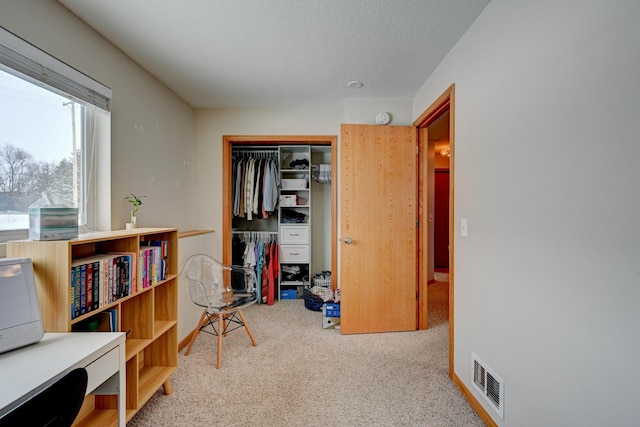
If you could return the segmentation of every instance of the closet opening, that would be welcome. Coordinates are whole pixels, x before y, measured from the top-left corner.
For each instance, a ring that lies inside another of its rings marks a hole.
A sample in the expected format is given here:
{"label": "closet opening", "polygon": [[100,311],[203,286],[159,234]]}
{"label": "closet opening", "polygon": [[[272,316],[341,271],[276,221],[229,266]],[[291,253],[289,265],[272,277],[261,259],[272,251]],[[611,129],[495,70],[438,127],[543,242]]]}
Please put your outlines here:
{"label": "closet opening", "polygon": [[[266,304],[273,304],[282,299],[301,298],[303,286],[309,284],[318,273],[330,277],[332,289],[336,287],[337,262],[336,249],[336,169],[331,167],[331,162],[336,160],[337,136],[223,136],[223,263],[228,264],[250,264],[256,268],[256,273],[264,272],[259,301]],[[251,254],[249,260],[242,257],[252,253],[259,254],[256,261]]]}

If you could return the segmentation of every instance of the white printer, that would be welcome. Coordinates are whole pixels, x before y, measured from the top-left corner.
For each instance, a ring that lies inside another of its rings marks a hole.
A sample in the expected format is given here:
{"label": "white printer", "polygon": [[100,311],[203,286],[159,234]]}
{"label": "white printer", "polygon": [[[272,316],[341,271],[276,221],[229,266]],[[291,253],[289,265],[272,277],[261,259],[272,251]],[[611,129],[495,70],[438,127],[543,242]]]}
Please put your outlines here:
{"label": "white printer", "polygon": [[32,261],[30,258],[5,258],[0,260],[0,353],[38,342],[42,339],[44,335]]}

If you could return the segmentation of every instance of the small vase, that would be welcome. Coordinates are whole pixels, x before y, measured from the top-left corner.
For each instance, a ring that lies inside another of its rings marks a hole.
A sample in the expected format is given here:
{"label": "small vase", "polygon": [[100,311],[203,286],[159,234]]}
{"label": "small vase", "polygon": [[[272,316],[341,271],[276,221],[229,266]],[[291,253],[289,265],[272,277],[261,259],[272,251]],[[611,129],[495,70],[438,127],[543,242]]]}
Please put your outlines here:
{"label": "small vase", "polygon": [[137,217],[133,216],[131,218],[131,222],[127,223],[126,224],[126,228],[127,230],[131,229],[135,229],[138,227],[137,222]]}

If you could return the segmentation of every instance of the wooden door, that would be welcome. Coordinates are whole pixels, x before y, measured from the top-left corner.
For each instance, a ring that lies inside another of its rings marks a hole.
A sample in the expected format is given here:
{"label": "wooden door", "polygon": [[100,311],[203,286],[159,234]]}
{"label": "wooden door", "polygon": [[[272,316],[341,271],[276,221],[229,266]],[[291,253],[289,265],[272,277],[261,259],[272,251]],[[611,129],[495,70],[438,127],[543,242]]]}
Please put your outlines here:
{"label": "wooden door", "polygon": [[434,267],[439,268],[448,269],[449,265],[449,170],[440,169],[435,171],[434,212]]}
{"label": "wooden door", "polygon": [[342,125],[340,147],[340,238],[341,333],[345,334],[417,330],[417,244],[418,240],[417,153],[417,130],[413,127],[362,125]]}

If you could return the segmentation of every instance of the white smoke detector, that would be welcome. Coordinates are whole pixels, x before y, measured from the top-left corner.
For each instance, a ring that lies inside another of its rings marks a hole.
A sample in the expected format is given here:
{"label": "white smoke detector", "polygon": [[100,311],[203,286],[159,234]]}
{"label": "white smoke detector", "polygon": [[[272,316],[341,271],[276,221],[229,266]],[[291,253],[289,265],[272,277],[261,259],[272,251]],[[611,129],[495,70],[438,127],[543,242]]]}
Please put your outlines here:
{"label": "white smoke detector", "polygon": [[389,114],[390,113],[382,112],[376,116],[376,123],[379,125],[386,125],[390,123],[391,119],[391,118]]}

